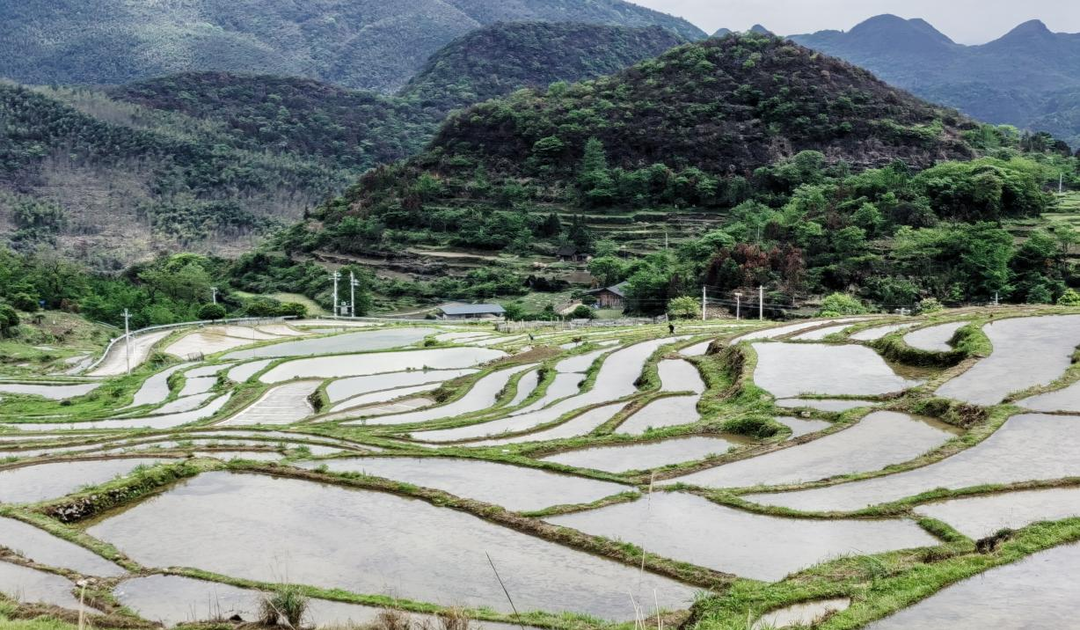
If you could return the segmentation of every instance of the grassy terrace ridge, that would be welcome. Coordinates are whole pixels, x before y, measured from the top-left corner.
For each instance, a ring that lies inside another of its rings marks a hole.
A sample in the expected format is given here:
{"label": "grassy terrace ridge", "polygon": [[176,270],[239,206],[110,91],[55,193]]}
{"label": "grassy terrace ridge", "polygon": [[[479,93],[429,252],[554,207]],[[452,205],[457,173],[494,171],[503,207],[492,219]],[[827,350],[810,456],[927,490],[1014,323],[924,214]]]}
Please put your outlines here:
{"label": "grassy terrace ridge", "polygon": [[[275,358],[243,384],[219,380],[211,393],[232,392],[229,404],[214,416],[175,428],[25,434],[25,439],[0,443],[0,456],[44,449],[50,452],[30,458],[0,459],[0,473],[46,463],[156,456],[167,461],[113,480],[28,505],[0,504],[0,517],[15,518],[115,562],[137,576],[170,573],[254,589],[273,590],[273,584],[209,572],[198,567],[153,568],[140,565],[119,548],[87,535],[86,529],[206,472],[223,471],[326,484],[353,491],[388,493],[471,515],[493,525],[672,578],[703,591],[688,613],[668,613],[665,625],[690,630],[745,630],[760,614],[795,603],[830,597],[850,597],[851,608],[822,620],[815,628],[853,630],[913,604],[951,584],[1055,546],[1080,541],[1080,518],[1035,523],[987,540],[972,540],[947,523],[917,514],[913,508],[936,501],[1033,489],[1080,488],[1080,477],[933,490],[851,512],[805,512],[747,502],[746,494],[826,487],[855,480],[878,478],[933,464],[982,443],[1022,410],[1015,401],[1080,383],[1080,350],[1064,372],[1051,382],[1010,393],[1000,405],[980,406],[937,397],[935,390],[994,354],[983,325],[1019,318],[1078,314],[1062,306],[950,310],[915,318],[884,317],[851,323],[814,344],[866,346],[898,369],[918,369],[927,382],[897,394],[858,396],[814,394],[806,398],[871,400],[876,405],[837,413],[776,407],[774,397],[754,382],[758,359],[754,344],[804,344],[797,335],[834,326],[828,318],[778,338],[727,343],[761,326],[755,322],[733,329],[728,321],[678,324],[682,339],[660,344],[643,363],[633,394],[617,399],[627,406],[593,430],[561,439],[484,447],[464,443],[424,443],[416,431],[485,425],[544,398],[555,377],[554,366],[565,358],[600,353],[583,374],[580,392],[591,392],[615,351],[668,336],[666,325],[536,332],[532,341],[524,334],[494,334],[501,340],[488,346],[509,352],[507,357],[477,367],[476,373],[442,383],[428,395],[438,401],[431,411],[463,398],[486,376],[514,366],[532,365],[539,370],[539,385],[515,407],[509,407],[527,370],[510,379],[487,409],[410,425],[347,424],[348,416],[321,422],[319,414],[288,425],[230,427],[219,424],[279,385],[260,382],[258,375],[297,358]],[[658,493],[689,493],[737,510],[787,519],[836,520],[901,520],[914,524],[938,541],[929,547],[829,559],[769,584],[655,553],[641,546],[546,523],[548,517],[587,512],[638,501]],[[958,434],[916,458],[874,470],[798,484],[718,489],[679,484],[656,486],[697,471],[790,449],[846,431],[877,409],[921,415],[952,425]],[[442,459],[477,460],[628,486],[626,490],[588,501],[520,511],[413,483],[356,472],[334,472],[319,463],[341,458],[382,458],[403,456],[436,462]],[[0,421],[15,429],[26,418],[66,425],[104,417],[129,403],[146,378],[177,362],[158,356],[129,375],[106,379],[98,391],[68,402],[6,396],[0,403]],[[547,461],[544,457],[590,447],[653,444],[681,436],[732,437],[731,450],[648,469],[608,472]],[[632,415],[656,400],[690,393],[660,382],[658,362],[679,358],[692,365],[707,387],[697,402],[698,421],[625,436],[617,430]],[[579,614],[540,612],[516,616],[477,606],[467,612],[473,619],[569,630],[605,626],[629,628],[630,623],[610,624]],[[61,610],[0,600],[0,626],[39,630],[66,630],[76,619]],[[301,584],[306,596],[429,614],[443,609],[435,603]],[[106,613],[94,627],[139,628],[147,623],[115,601],[116,578],[95,583],[89,601]],[[905,334],[950,322],[965,322],[950,339],[951,351],[929,352],[907,346]],[[381,355],[427,349],[469,347],[469,340],[435,341],[436,332],[410,347],[360,352],[357,360],[377,361]],[[773,418],[791,413],[829,421],[824,430],[791,439],[791,431]],[[555,419],[507,434],[521,438],[556,427],[609,400],[576,408]],[[186,377],[178,373],[169,379],[169,392],[161,401],[134,409],[132,417],[148,414],[161,404],[175,402]],[[37,564],[30,559],[0,553],[0,558],[77,580],[85,577],[71,570]],[[852,341],[852,334],[898,323],[914,324],[873,341]],[[704,356],[682,357],[679,350],[717,339]],[[431,323],[441,331],[491,331],[490,327]],[[315,392],[325,409],[329,402],[325,387],[343,376],[324,380]],[[221,353],[207,357],[200,365],[226,366]],[[273,463],[244,458],[244,453],[279,456]],[[238,452],[240,457],[227,462],[212,458],[215,452]],[[178,332],[161,343],[170,343],[187,333]],[[262,347],[275,342],[257,342],[246,347]]]}

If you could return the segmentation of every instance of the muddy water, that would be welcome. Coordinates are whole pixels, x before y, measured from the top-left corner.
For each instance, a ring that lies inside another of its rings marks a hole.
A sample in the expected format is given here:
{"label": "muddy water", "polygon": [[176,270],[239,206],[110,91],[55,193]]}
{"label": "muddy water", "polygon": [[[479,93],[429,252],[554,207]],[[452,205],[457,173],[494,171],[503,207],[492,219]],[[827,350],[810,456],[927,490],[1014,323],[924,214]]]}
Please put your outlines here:
{"label": "muddy water", "polygon": [[592,409],[551,428],[515,437],[466,443],[465,446],[474,446],[478,447],[499,446],[510,444],[536,442],[571,438],[587,435],[609,421],[626,406],[622,402]]}
{"label": "muddy water", "polygon": [[1004,528],[1018,529],[1038,521],[1052,521],[1080,517],[1080,488],[1071,487],[1006,493],[959,499],[927,504],[916,508],[914,512],[944,521],[969,537],[975,539],[987,537]]}
{"label": "muddy water", "polygon": [[658,363],[658,373],[662,384],[661,391],[680,392],[688,391],[698,394],[705,392],[706,386],[697,369],[693,364],[683,360],[665,360]]}
{"label": "muddy water", "polygon": [[328,337],[298,340],[245,350],[240,350],[224,356],[228,360],[240,360],[258,358],[291,357],[312,356],[317,355],[368,352],[406,346],[422,341],[426,336],[437,331],[429,328],[395,328],[390,329],[350,333]]}
{"label": "muddy water", "polygon": [[1080,383],[1075,383],[1062,389],[1030,397],[1017,401],[1016,405],[1030,410],[1051,412],[1055,411],[1080,412]]}
{"label": "muddy water", "polygon": [[736,445],[736,442],[716,437],[690,437],[666,440],[654,443],[599,447],[566,452],[542,459],[576,467],[619,473],[635,470],[648,470],[681,463],[699,460],[711,455],[723,454]]}
{"label": "muddy water", "polygon": [[592,365],[592,364],[602,356],[610,352],[610,349],[605,348],[563,360],[555,364],[554,368],[556,372],[563,373],[585,373]]}
{"label": "muddy water", "polygon": [[273,359],[265,359],[267,360],[253,361],[239,365],[229,370],[227,377],[230,381],[241,383],[246,381],[260,371],[264,369],[272,363]]}
{"label": "muddy water", "polygon": [[325,464],[331,472],[358,472],[425,487],[441,490],[460,497],[496,504],[515,511],[533,511],[557,505],[591,503],[605,497],[633,489],[628,486],[528,468],[485,461],[442,458],[396,458],[371,457],[329,460],[301,465],[306,468],[314,468]]}
{"label": "muddy water", "polygon": [[84,486],[101,484],[119,476],[126,475],[141,465],[151,466],[162,461],[158,459],[118,459],[112,460],[45,463],[0,471],[0,503],[30,503],[64,496],[73,492]]}
{"label": "muddy water", "polygon": [[777,400],[775,404],[780,407],[787,408],[808,408],[826,412],[837,413],[861,407],[869,407],[878,404],[876,401],[848,399],[808,399],[791,398],[785,399]]}
{"label": "muddy water", "polygon": [[850,511],[915,495],[937,488],[957,489],[985,484],[1000,484],[1036,480],[1049,480],[1080,475],[1080,417],[1033,415],[1014,416],[982,443],[936,463],[909,471],[872,479],[847,483],[825,488],[777,494],[745,495],[746,499],[769,505],[779,505],[801,510],[824,511]]}
{"label": "muddy water", "polygon": [[792,439],[823,430],[831,426],[831,423],[822,420],[806,419],[791,417],[776,417],[775,421],[791,429],[792,433],[791,437]]}
{"label": "muddy water", "polygon": [[964,321],[937,325],[925,328],[907,334],[902,338],[906,344],[917,349],[934,352],[947,352],[953,349],[947,342],[954,336],[956,331],[970,322]]}
{"label": "muddy water", "polygon": [[743,341],[774,339],[784,336],[827,324],[848,324],[866,320],[863,318],[845,318],[847,319],[825,320],[816,320],[760,330],[751,332],[736,338],[729,342],[729,345],[734,345]]}
{"label": "muddy water", "polygon": [[714,504],[703,498],[689,494],[658,492],[629,504],[620,504],[589,511],[547,518],[551,522],[592,534],[637,544],[648,553],[683,561],[753,579],[776,581],[791,573],[843,554],[870,554],[891,550],[936,545],[937,541],[911,521],[877,521],[788,519],[754,514]]}
{"label": "muddy water", "polygon": [[401,414],[381,416],[367,420],[344,423],[347,424],[367,424],[390,425],[416,423],[440,419],[451,418],[465,414],[477,412],[492,407],[513,376],[531,368],[535,365],[524,365],[509,368],[494,372],[476,381],[468,392],[456,401],[440,406]]}
{"label": "muddy water", "polygon": [[364,593],[379,593],[445,605],[486,606],[509,613],[511,609],[484,553],[490,554],[519,610],[570,610],[613,619],[633,618],[627,587],[634,587],[638,601],[652,602],[654,590],[662,608],[686,608],[695,589],[647,573],[640,577],[637,569],[570,549],[488,523],[471,515],[388,494],[345,489],[295,480],[216,472],[204,474],[89,528],[89,533],[112,544],[147,566],[193,566],[228,576],[273,582],[286,574],[291,582]]}
{"label": "muddy water", "polygon": [[74,384],[70,385],[50,384],[34,384],[0,383],[0,393],[37,396],[53,400],[62,400],[87,394],[100,387],[102,383]]}
{"label": "muddy water", "polygon": [[542,396],[532,403],[512,415],[524,415],[542,409],[550,404],[578,393],[585,376],[579,373],[556,374]]}
{"label": "muddy water", "polygon": [[752,345],[759,357],[754,376],[755,383],[778,398],[794,397],[803,394],[832,395],[877,395],[900,391],[919,385],[922,381],[910,380],[899,375],[872,349],[855,345],[795,344],[764,343]]}
{"label": "muddy water", "polygon": [[636,383],[648,358],[662,346],[673,342],[676,338],[666,338],[636,344],[614,352],[605,359],[590,390],[534,411],[522,412],[501,420],[448,430],[417,433],[412,436],[421,441],[442,442],[457,441],[497,435],[509,432],[523,431],[552,422],[569,413],[593,405],[613,401],[637,392]]}
{"label": "muddy water", "polygon": [[200,407],[216,395],[212,393],[203,393],[177,399],[154,410],[154,415],[165,415],[192,411]]}
{"label": "muddy water", "polygon": [[61,576],[5,562],[0,562],[0,592],[22,602],[50,604],[77,611],[80,607],[79,601],[72,595],[75,584]]}
{"label": "muddy water", "polygon": [[201,408],[192,411],[165,415],[159,415],[140,418],[130,418],[63,424],[17,424],[18,430],[37,432],[69,430],[137,429],[144,428],[165,429],[172,428],[209,418],[222,409],[232,395],[226,394],[216,398]]}
{"label": "muddy water", "polygon": [[914,326],[914,323],[903,323],[876,327],[864,330],[850,335],[850,339],[857,341],[873,341],[881,339],[891,333],[910,328]]}
{"label": "muddy water", "polygon": [[[171,627],[179,624],[218,618],[229,618],[235,615],[248,622],[257,621],[263,595],[256,591],[178,576],[153,575],[121,582],[114,591],[121,604],[132,609],[141,617]],[[374,607],[310,598],[302,624],[318,627],[333,625],[338,626],[357,626],[374,621],[382,609]],[[480,630],[520,630],[520,626],[477,621],[474,627]],[[411,616],[417,623],[435,621],[431,616],[415,614]]]}
{"label": "muddy water", "polygon": [[472,367],[507,355],[499,351],[479,348],[462,347],[455,348],[332,356],[303,359],[287,362],[272,369],[260,378],[262,382],[273,383],[300,378],[333,378],[351,376],[363,376],[396,371],[435,369],[456,369]]}
{"label": "muddy water", "polygon": [[540,374],[538,370],[533,370],[524,375],[518,380],[514,397],[506,406],[512,408],[519,406],[535,391],[539,384],[539,378]]}
{"label": "muddy water", "polygon": [[628,418],[616,429],[616,433],[631,435],[642,435],[653,429],[691,424],[699,421],[701,417],[697,407],[700,396],[675,396],[661,399],[651,402]]}
{"label": "muddy water", "polygon": [[809,442],[699,472],[672,480],[707,487],[746,487],[760,485],[782,485],[820,480],[839,475],[873,471],[910,460],[942,444],[955,435],[938,423],[903,414],[890,412],[877,412],[867,416],[851,427]]}
{"label": "muddy water", "polygon": [[476,373],[475,369],[459,369],[455,370],[397,372],[337,380],[329,384],[325,390],[331,402],[337,403],[356,396],[373,392],[414,386],[432,383],[440,383]]}
{"label": "muddy water", "polygon": [[831,326],[814,330],[794,336],[791,340],[806,341],[820,341],[833,334],[841,333],[849,327],[849,324],[839,324],[841,325]]}
{"label": "muddy water", "polygon": [[990,357],[983,359],[963,374],[947,382],[938,389],[937,395],[983,405],[998,404],[1007,394],[1037,385],[1046,385],[1062,375],[1071,363],[1072,352],[1080,342],[1080,315],[1008,319],[989,323],[982,329],[993,344],[994,350]]}
{"label": "muddy water", "polygon": [[10,518],[0,518],[0,545],[20,553],[23,557],[44,565],[72,570],[87,576],[108,577],[122,575],[125,571],[117,565],[80,546],[54,536],[29,524]]}
{"label": "muddy water", "polygon": [[952,630],[1022,630],[1075,628],[1077,620],[1077,603],[1080,599],[1080,580],[1075,579],[1080,572],[1080,545],[1072,544],[1041,552],[1015,563],[991,569],[947,588],[914,605],[891,616],[866,626],[868,630],[907,630],[915,628],[948,628]]}
{"label": "muddy water", "polygon": [[705,356],[714,340],[710,339],[690,346],[679,351],[679,354],[686,357],[696,357]]}
{"label": "muddy water", "polygon": [[136,393],[133,398],[133,402],[125,408],[153,404],[157,404],[163,402],[168,396],[170,392],[168,384],[168,380],[171,375],[176,372],[194,364],[188,363],[174,366],[166,369],[148,378]]}
{"label": "muddy water", "polygon": [[835,598],[797,604],[765,614],[752,626],[751,630],[769,630],[793,627],[809,627],[829,614],[845,610],[850,607],[851,601],[847,598]]}
{"label": "muddy water", "polygon": [[371,415],[368,411],[358,408],[384,403],[401,398],[410,397],[436,390],[443,385],[438,382],[368,393],[359,395],[345,400],[331,408],[329,416],[323,416],[319,418],[320,422],[332,421],[340,419],[355,418]]}
{"label": "muddy water", "polygon": [[279,425],[292,424],[309,416],[314,411],[308,399],[320,385],[320,381],[296,381],[283,384],[272,388],[256,401],[224,422],[222,426]]}

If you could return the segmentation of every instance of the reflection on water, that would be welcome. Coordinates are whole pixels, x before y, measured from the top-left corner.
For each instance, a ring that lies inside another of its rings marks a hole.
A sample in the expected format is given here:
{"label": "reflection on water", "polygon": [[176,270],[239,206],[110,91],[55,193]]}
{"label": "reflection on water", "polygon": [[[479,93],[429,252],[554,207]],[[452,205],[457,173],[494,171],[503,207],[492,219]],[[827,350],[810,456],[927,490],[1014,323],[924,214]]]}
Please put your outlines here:
{"label": "reflection on water", "polygon": [[380,593],[445,605],[486,606],[509,613],[510,608],[485,554],[490,553],[519,610],[571,610],[613,619],[632,619],[627,587],[634,586],[638,602],[652,602],[654,590],[662,608],[685,608],[694,590],[671,580],[647,574],[639,577],[638,570],[488,523],[471,515],[384,493],[352,490],[295,480],[216,472],[203,474],[88,529],[90,534],[113,544],[145,566],[191,566],[237,578],[276,581],[286,574],[291,582],[365,593]]}

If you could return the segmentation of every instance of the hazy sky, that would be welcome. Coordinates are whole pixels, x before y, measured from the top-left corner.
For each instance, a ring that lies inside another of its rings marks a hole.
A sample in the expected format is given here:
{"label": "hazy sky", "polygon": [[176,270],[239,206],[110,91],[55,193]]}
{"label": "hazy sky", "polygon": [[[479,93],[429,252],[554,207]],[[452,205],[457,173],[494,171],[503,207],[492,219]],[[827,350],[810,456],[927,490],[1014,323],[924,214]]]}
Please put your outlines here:
{"label": "hazy sky", "polygon": [[907,18],[922,17],[957,42],[968,44],[984,43],[1002,35],[1019,23],[1032,19],[1041,19],[1055,32],[1080,32],[1080,0],[631,0],[635,3],[685,18],[711,34],[722,27],[744,31],[757,22],[783,36],[826,29],[847,30],[868,17],[889,12]]}

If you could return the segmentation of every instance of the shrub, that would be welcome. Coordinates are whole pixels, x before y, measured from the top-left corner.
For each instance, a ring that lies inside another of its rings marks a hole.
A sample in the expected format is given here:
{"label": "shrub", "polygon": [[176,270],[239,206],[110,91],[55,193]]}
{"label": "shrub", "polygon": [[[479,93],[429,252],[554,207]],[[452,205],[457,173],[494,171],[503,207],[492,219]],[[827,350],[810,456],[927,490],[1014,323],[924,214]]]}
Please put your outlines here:
{"label": "shrub", "polygon": [[[931,314],[944,310],[944,306],[934,297],[929,297],[920,301],[918,309],[919,313],[926,314]],[[1080,298],[1079,294],[1077,298]]]}
{"label": "shrub", "polygon": [[667,310],[669,317],[679,319],[691,319],[700,317],[701,313],[700,306],[695,298],[686,296],[673,298],[668,304]]}
{"label": "shrub", "polygon": [[265,597],[262,604],[262,613],[263,621],[268,625],[276,625],[280,617],[284,617],[290,626],[294,628],[299,628],[303,617],[308,605],[308,599],[297,585],[285,585],[280,587],[271,595]]}
{"label": "shrub", "polygon": [[595,314],[592,309],[584,305],[579,305],[571,312],[571,317],[575,319],[591,319],[595,318]]}
{"label": "shrub", "polygon": [[867,309],[858,299],[850,295],[842,293],[834,293],[823,299],[818,315],[825,317],[831,317],[849,315],[857,315],[866,313]]}
{"label": "shrub", "polygon": [[225,308],[219,304],[205,304],[199,308],[197,316],[200,320],[220,320],[225,318],[226,314]]}
{"label": "shrub", "polygon": [[307,307],[302,304],[294,302],[288,302],[281,305],[278,310],[278,315],[289,317],[306,318],[308,314]]}
{"label": "shrub", "polygon": [[1057,302],[1059,305],[1066,306],[1080,306],[1080,292],[1070,288],[1065,291],[1059,298]]}
{"label": "shrub", "polygon": [[38,299],[24,292],[20,292],[11,297],[12,306],[18,310],[26,312],[36,312],[39,308],[39,304]]}
{"label": "shrub", "polygon": [[21,323],[17,313],[14,308],[6,304],[0,304],[0,337],[7,337],[12,335],[16,327]]}

